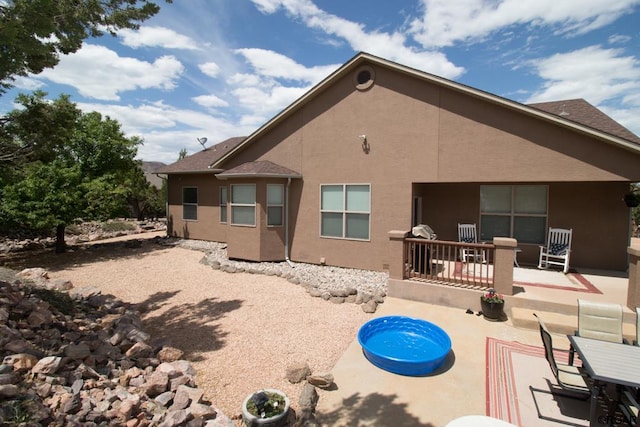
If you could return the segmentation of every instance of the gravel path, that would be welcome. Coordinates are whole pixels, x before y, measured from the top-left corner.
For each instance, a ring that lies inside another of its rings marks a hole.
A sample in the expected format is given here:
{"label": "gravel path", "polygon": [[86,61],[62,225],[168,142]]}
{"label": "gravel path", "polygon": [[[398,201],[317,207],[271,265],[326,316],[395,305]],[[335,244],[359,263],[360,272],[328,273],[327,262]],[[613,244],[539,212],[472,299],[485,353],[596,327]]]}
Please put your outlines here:
{"label": "gravel path", "polygon": [[[307,362],[314,372],[330,371],[346,348],[355,338],[359,327],[373,316],[363,312],[360,306],[352,303],[336,304],[310,296],[305,288],[279,276],[244,272],[233,274],[214,269],[203,261],[203,251],[207,253],[206,261],[227,262],[223,246],[207,242],[162,240],[166,245],[159,245],[157,241],[145,240],[140,247],[132,248],[103,241],[87,249],[59,255],[45,255],[21,260],[21,267],[45,267],[52,279],[68,279],[77,288],[91,286],[128,302],[140,304],[146,329],[154,337],[168,336],[175,346],[185,351],[185,356],[198,371],[196,382],[205,392],[205,397],[229,416],[240,415],[240,406],[245,396],[261,388],[279,388],[290,396],[295,411],[302,386],[290,384],[284,377],[286,368],[296,362]],[[252,269],[271,268],[279,264],[279,268],[297,271],[301,281],[326,290],[342,287],[355,287],[371,292],[385,292],[386,274],[299,264],[292,269],[287,263],[250,263]]]}

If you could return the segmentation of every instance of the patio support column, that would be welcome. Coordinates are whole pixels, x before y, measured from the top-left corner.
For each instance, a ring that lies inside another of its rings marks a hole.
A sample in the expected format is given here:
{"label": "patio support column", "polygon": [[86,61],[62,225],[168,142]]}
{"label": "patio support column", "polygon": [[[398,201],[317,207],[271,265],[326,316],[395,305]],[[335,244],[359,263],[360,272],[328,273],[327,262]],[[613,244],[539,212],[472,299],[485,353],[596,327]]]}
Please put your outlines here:
{"label": "patio support column", "polygon": [[494,237],[493,242],[495,248],[494,271],[494,288],[496,292],[505,295],[513,295],[513,274],[515,250],[517,246],[517,239],[498,237]]}
{"label": "patio support column", "polygon": [[629,263],[627,306],[634,311],[635,308],[640,306],[640,247],[628,247]]}
{"label": "patio support column", "polygon": [[403,280],[404,278],[405,263],[404,256],[404,240],[408,233],[409,232],[393,230],[388,232],[389,240],[389,252],[391,261],[389,263],[389,278],[392,279]]}

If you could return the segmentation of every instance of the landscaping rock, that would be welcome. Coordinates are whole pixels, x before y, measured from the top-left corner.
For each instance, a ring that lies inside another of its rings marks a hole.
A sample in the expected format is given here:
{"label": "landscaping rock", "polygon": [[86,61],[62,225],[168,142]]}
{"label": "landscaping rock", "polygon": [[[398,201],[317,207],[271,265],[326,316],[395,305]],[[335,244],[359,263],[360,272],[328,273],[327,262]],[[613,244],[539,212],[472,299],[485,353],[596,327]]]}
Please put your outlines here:
{"label": "landscaping rock", "polygon": [[288,367],[286,371],[286,377],[290,383],[295,384],[299,383],[305,380],[311,373],[311,369],[306,362],[299,362],[301,363],[296,363]]}
{"label": "landscaping rock", "polygon": [[333,374],[329,373],[317,373],[311,375],[307,377],[307,381],[312,385],[323,389],[327,389],[331,387],[334,383],[334,378]]}
{"label": "landscaping rock", "polygon": [[361,305],[362,310],[366,313],[374,313],[376,312],[378,303],[374,300],[373,299]]}
{"label": "landscaping rock", "polygon": [[[202,401],[203,391],[196,387],[194,379],[196,372],[189,362],[181,359],[183,351],[172,347],[157,345],[167,341],[159,338],[154,343],[143,329],[139,314],[134,308],[110,296],[104,296],[92,288],[60,295],[50,301],[43,301],[32,285],[0,281],[0,317],[4,322],[0,327],[0,424],[5,425],[5,414],[12,414],[17,408],[29,416],[31,426],[62,425],[118,425],[130,427],[164,426],[168,427],[188,426],[233,427],[233,422],[209,404]],[[49,289],[46,271],[36,269],[24,274],[42,278],[36,286]],[[73,304],[65,305],[64,309],[73,309],[72,313],[62,313],[56,306],[64,295],[73,298]]]}

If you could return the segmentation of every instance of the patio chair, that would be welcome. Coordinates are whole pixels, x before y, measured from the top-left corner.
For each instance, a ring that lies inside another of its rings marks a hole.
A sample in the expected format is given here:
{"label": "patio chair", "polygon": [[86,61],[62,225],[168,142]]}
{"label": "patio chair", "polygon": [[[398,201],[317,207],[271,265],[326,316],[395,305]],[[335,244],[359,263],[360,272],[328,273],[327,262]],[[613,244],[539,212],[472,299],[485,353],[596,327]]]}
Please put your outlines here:
{"label": "patio chair", "polygon": [[563,266],[563,273],[568,274],[571,249],[572,229],[549,228],[546,246],[540,246],[540,251],[538,268],[548,268],[550,265]]}
{"label": "patio chair", "polygon": [[621,391],[618,402],[618,408],[627,422],[631,426],[640,426],[640,419],[639,415],[640,411],[640,403],[638,403],[638,399],[629,389],[625,389]]}
{"label": "patio chair", "polygon": [[[580,299],[578,299],[578,330],[575,331],[575,335],[587,338],[619,343],[625,343],[626,341],[623,336],[623,310],[620,304],[596,302]],[[571,346],[569,356],[569,365],[573,365],[575,349]]]}
{"label": "patio chair", "polygon": [[[462,224],[458,223],[458,238],[460,243],[472,243],[474,244],[478,243],[477,239],[476,224]],[[462,262],[468,262],[469,257],[475,261],[479,259],[482,263],[486,263],[485,251],[476,249],[477,248],[462,247],[460,250],[460,258]]]}
{"label": "patio chair", "polygon": [[589,383],[586,380],[587,376],[581,372],[579,368],[573,366],[557,363],[555,359],[551,334],[542,320],[538,315],[534,313],[538,321],[542,341],[544,346],[545,356],[550,366],[552,372],[560,389],[567,393],[560,393],[551,389],[551,394],[561,395],[567,397],[585,400],[589,398],[591,392]]}

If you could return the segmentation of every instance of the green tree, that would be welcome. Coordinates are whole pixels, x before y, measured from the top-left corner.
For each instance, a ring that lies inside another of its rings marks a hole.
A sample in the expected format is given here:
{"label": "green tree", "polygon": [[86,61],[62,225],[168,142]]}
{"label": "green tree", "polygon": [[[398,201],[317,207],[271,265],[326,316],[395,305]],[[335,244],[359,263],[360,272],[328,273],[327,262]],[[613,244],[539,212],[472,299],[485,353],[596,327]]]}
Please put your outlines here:
{"label": "green tree", "polygon": [[[75,111],[75,119],[64,132],[58,128],[59,122],[54,121],[43,128],[34,127],[27,122],[17,121],[13,123],[15,135],[25,135],[31,141],[44,141],[49,134],[63,134],[67,137],[33,150],[28,158],[0,183],[0,196],[2,200],[0,207],[0,226],[5,230],[28,229],[43,233],[56,229],[56,251],[64,251],[64,228],[77,218],[103,220],[127,213],[128,180],[132,170],[141,168],[135,160],[138,145],[143,142],[137,137],[127,138],[121,130],[118,122],[95,112],[82,114],[65,96],[50,104],[64,112]],[[42,108],[40,103],[47,103],[43,96],[27,105],[26,110]],[[24,144],[18,137],[12,143],[18,147]]]}
{"label": "green tree", "polygon": [[52,160],[58,147],[70,139],[73,128],[81,113],[75,104],[71,102],[68,95],[63,95],[51,102],[45,100],[46,93],[38,90],[29,95],[21,94],[15,100],[20,107],[10,112],[0,120],[0,164],[5,172],[12,166],[19,165],[37,159],[44,161]]}
{"label": "green tree", "polygon": [[[97,37],[107,33],[114,35],[122,28],[137,29],[140,23],[156,14],[160,9],[157,3],[149,0],[0,0],[0,39],[2,43],[0,50],[0,94],[10,88],[16,76],[25,76],[31,73],[37,74],[48,68],[54,67],[59,61],[60,55],[76,52],[82,45],[83,41],[89,37]],[[164,0],[169,4],[173,0]]]}
{"label": "green tree", "polygon": [[186,156],[187,158],[187,152],[186,148],[182,148],[179,153],[177,161],[184,159]]}
{"label": "green tree", "polygon": [[[128,175],[126,184],[127,192],[127,200],[131,212],[138,220],[142,220],[148,217],[152,217],[156,218],[165,214],[165,201],[162,190],[155,187],[147,180],[140,165],[137,169],[132,169]],[[163,186],[166,184],[163,179]]]}

